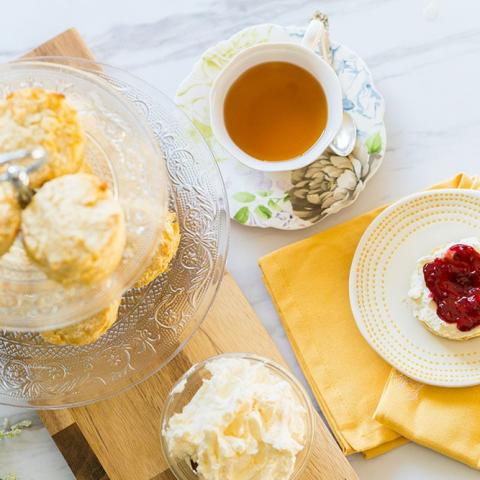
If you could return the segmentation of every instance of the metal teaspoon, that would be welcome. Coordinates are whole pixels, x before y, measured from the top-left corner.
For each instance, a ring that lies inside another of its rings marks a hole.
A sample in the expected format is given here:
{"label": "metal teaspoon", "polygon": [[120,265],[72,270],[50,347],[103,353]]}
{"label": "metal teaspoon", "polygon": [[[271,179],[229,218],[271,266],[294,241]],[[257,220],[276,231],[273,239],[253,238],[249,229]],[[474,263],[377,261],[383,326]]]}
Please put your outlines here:
{"label": "metal teaspoon", "polygon": [[[355,146],[357,135],[357,129],[353,118],[349,113],[344,111],[343,116],[342,124],[340,128],[329,147],[334,153],[340,156],[348,156],[353,150]],[[333,61],[331,51],[329,35],[329,25],[328,16],[320,12],[316,12],[313,17],[324,23],[324,29],[321,40],[322,57],[333,67]]]}

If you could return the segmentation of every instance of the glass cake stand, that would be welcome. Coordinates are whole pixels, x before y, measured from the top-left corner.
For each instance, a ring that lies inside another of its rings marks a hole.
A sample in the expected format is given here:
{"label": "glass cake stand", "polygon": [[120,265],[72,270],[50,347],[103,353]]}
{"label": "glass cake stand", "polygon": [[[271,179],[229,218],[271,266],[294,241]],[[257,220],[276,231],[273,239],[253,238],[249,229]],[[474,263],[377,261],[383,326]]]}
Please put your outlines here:
{"label": "glass cake stand", "polygon": [[[119,107],[125,107],[138,118],[138,122],[145,124],[164,157],[169,179],[170,209],[176,209],[182,235],[180,245],[169,271],[142,289],[128,288],[123,295],[118,319],[114,326],[95,343],[85,346],[57,346],[46,343],[38,333],[31,331],[5,330],[0,333],[0,403],[15,406],[48,409],[79,406],[110,397],[141,382],[158,371],[181,351],[202,322],[215,296],[223,276],[228,244],[228,209],[223,182],[214,157],[198,131],[183,113],[163,94],[138,78],[113,67],[75,58],[45,57],[19,62],[28,71],[29,64],[42,65],[49,69],[54,64],[86,74],[113,91],[119,100]],[[36,84],[37,78],[26,76],[21,80],[26,86]],[[60,80],[55,89],[59,91],[69,86]],[[109,135],[122,137],[122,132],[112,130]],[[147,176],[157,174],[153,169],[142,173]],[[93,138],[93,143],[106,142],[103,138]],[[124,174],[128,164],[118,170]]]}

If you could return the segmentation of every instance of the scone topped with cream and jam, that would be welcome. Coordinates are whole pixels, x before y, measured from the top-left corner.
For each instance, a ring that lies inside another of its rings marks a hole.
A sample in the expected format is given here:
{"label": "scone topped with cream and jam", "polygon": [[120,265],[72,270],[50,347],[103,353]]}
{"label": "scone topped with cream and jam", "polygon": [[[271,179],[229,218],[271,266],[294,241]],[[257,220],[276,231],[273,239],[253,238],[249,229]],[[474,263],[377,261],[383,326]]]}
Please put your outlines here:
{"label": "scone topped with cream and jam", "polygon": [[414,316],[431,332],[442,337],[454,340],[465,340],[480,336],[480,239],[471,237],[435,250],[429,255],[419,259],[411,280],[411,286],[408,294],[413,303]]}
{"label": "scone topped with cream and jam", "polygon": [[113,196],[107,184],[94,175],[86,174],[63,175],[44,184],[34,197],[32,201],[22,213],[22,230],[24,246],[28,254],[50,278],[65,284],[80,283],[89,284],[105,278],[116,269],[121,260],[126,241],[126,226],[123,212],[119,203]]}
{"label": "scone topped with cream and jam", "polygon": [[48,91],[41,88],[25,88],[13,92],[7,95],[6,99],[0,102],[0,153],[38,146],[42,146],[48,151],[48,160],[40,169],[30,175],[30,184],[33,188],[37,188],[47,181],[62,175],[74,173],[79,171],[84,161],[84,153],[85,137],[79,122],[77,112],[66,100],[64,94]]}

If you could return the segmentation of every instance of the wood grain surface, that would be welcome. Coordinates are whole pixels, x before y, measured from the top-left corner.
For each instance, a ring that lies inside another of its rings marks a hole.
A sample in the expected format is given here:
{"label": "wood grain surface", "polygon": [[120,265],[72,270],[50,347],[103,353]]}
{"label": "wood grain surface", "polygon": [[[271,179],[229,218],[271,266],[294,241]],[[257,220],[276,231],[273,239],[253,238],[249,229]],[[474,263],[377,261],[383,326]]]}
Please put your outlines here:
{"label": "wood grain surface", "polygon": [[[174,480],[162,457],[160,446],[159,431],[160,414],[164,400],[175,381],[193,364],[218,353],[227,352],[252,352],[271,358],[281,363],[285,363],[268,334],[231,276],[226,274],[213,306],[202,326],[183,351],[161,371],[142,384],[114,398],[84,407],[66,410],[38,412],[41,418],[78,480]],[[315,442],[312,458],[303,477],[304,480],[353,480],[358,478],[320,418],[318,416]],[[50,55],[76,56],[94,59],[92,55],[76,30],[70,29],[30,52],[27,56]]]}

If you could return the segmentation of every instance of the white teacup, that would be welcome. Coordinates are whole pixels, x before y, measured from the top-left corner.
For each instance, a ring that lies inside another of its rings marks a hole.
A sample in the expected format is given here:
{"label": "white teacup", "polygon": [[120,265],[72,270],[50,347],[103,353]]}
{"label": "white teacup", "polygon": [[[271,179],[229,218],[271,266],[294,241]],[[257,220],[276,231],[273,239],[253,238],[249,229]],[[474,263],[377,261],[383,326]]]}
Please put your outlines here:
{"label": "white teacup", "polygon": [[[323,24],[318,20],[312,20],[303,39],[302,44],[286,43],[264,43],[249,48],[236,55],[217,77],[210,92],[210,119],[213,132],[217,139],[227,151],[243,164],[254,169],[265,171],[287,171],[301,168],[315,161],[326,149],[332,141],[341,126],[343,113],[341,85],[338,78],[331,66],[314,51],[323,32]],[[318,81],[323,89],[327,100],[328,112],[326,127],[314,144],[304,153],[291,159],[276,161],[264,161],[253,157],[239,148],[231,138],[226,128],[224,117],[224,106],[225,98],[231,86],[243,72],[258,64],[279,61],[295,64],[303,68],[312,74]]]}

